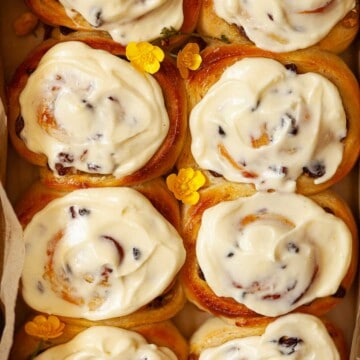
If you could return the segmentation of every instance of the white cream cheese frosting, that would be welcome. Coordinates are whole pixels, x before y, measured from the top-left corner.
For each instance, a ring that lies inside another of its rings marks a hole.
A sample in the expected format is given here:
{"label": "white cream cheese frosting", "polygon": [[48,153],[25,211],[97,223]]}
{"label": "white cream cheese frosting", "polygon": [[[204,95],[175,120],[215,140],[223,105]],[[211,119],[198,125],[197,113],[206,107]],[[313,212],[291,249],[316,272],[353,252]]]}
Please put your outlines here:
{"label": "white cream cheese frosting", "polygon": [[76,20],[75,16],[80,13],[92,27],[102,30],[107,31],[115,41],[125,45],[131,41],[148,41],[160,37],[163,28],[172,28],[179,30],[182,25],[184,19],[183,8],[183,0],[94,0],[59,0],[64,7],[68,16]]}
{"label": "white cream cheese frosting", "polygon": [[[217,346],[206,349],[200,354],[199,360],[211,360],[224,359],[261,360],[270,359],[274,360],[289,359],[296,360],[305,359],[328,360],[339,360],[340,358],[338,351],[324,324],[317,318],[313,316],[305,314],[291,314],[278,318],[267,326],[263,335],[234,339]],[[219,318],[205,323],[204,327],[209,326],[213,328],[216,326],[224,326]]]}
{"label": "white cream cheese frosting", "polygon": [[304,172],[314,177],[314,184],[325,182],[333,176],[342,160],[343,150],[342,140],[346,137],[346,116],[338,89],[327,78],[315,73],[297,74],[292,65],[287,68],[275,60],[264,58],[243,58],[227,68],[218,81],[213,84],[205,95],[193,109],[190,114],[191,150],[195,160],[203,169],[212,170],[222,175],[228,180],[236,182],[254,183],[258,190],[274,189],[280,191],[295,191],[297,178]]}
{"label": "white cream cheese frosting", "polygon": [[21,114],[24,120],[24,127],[20,135],[28,148],[33,152],[47,155],[49,167],[56,173],[61,174],[64,168],[72,167],[83,172],[102,174],[111,174],[117,177],[129,175],[144,166],[160,147],[168,132],[169,120],[160,86],[152,76],[140,72],[126,61],[102,50],[94,49],[81,42],[72,41],[58,44],[51,48],[43,57],[35,71],[30,76],[20,96]]}
{"label": "white cream cheese frosting", "polygon": [[84,330],[67,343],[55,346],[47,350],[35,358],[37,360],[102,360],[141,360],[145,359],[150,360],[177,360],[176,356],[168,347],[159,347],[153,344],[149,344],[143,336],[135,332],[114,327],[106,326],[95,326]]}
{"label": "white cream cheese frosting", "polygon": [[301,49],[315,44],[325,37],[334,26],[349,12],[354,8],[356,4],[355,0],[259,0],[252,1],[243,0],[214,0],[214,9],[216,14],[230,24],[234,24],[243,28],[249,39],[258,47],[275,52],[283,52]]}
{"label": "white cream cheese frosting", "polygon": [[196,256],[207,283],[217,296],[230,297],[261,315],[276,316],[287,313],[302,305],[322,297],[329,296],[336,293],[348,269],[351,260],[352,246],[352,235],[342,220],[328,213],[310,199],[300,195],[289,193],[270,193],[260,192],[253,196],[220,203],[206,210],[203,215],[196,243]]}
{"label": "white cream cheese frosting", "polygon": [[24,231],[24,237],[26,253],[22,277],[22,290],[23,296],[28,305],[36,310],[46,313],[92,320],[100,320],[130,314],[148,303],[164,292],[172,282],[184,262],[185,252],[181,238],[171,224],[166,221],[143,195],[130,188],[101,188],[95,189],[76,190],[61,198],[52,201],[43,209],[35,215]]}

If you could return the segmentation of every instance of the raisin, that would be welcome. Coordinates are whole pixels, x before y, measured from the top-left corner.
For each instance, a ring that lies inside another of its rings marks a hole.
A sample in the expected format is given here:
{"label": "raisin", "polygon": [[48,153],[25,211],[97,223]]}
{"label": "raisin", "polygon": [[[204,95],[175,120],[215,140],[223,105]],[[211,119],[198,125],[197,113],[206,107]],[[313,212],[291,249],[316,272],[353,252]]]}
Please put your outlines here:
{"label": "raisin", "polygon": [[133,258],[136,260],[139,260],[141,256],[141,252],[139,248],[134,247],[132,250],[133,254]]}
{"label": "raisin", "polygon": [[102,11],[100,10],[96,10],[95,15],[95,19],[93,20],[95,20],[93,25],[95,26],[93,27],[98,27],[102,25],[103,23],[102,15]]}
{"label": "raisin", "polygon": [[37,283],[37,287],[36,285],[38,291],[41,293],[44,293],[44,289],[45,291],[43,283],[40,281],[38,281]]}
{"label": "raisin", "polygon": [[82,103],[84,103],[86,107],[87,108],[91,110],[95,107],[85,99],[84,100],[83,98]]}
{"label": "raisin", "polygon": [[288,113],[286,113],[281,119],[281,126],[285,126],[288,123],[290,123],[290,125],[287,133],[291,135],[297,135],[298,131],[298,126],[296,125],[296,121],[295,117]]}
{"label": "raisin", "polygon": [[279,294],[267,294],[269,295],[265,295],[261,298],[263,299],[266,300],[277,300],[281,298],[281,295]]}
{"label": "raisin", "polygon": [[344,298],[346,294],[346,289],[342,286],[340,285],[336,292],[332,295],[332,297],[339,298]]}
{"label": "raisin", "polygon": [[273,171],[275,174],[282,175],[286,175],[288,171],[288,168],[284,166],[276,165],[271,165],[273,166],[269,166],[269,170]]}
{"label": "raisin", "polygon": [[318,178],[322,176],[326,173],[326,168],[324,163],[320,161],[315,161],[310,164],[310,165],[303,167],[303,173],[311,177],[312,178]]}
{"label": "raisin", "polygon": [[98,141],[99,140],[102,138],[103,138],[103,134],[99,133],[96,133],[92,138],[92,140]]}
{"label": "raisin", "polygon": [[71,274],[72,274],[72,269],[70,265],[71,264],[66,263],[65,267],[66,273]]}
{"label": "raisin", "polygon": [[75,160],[74,159],[73,155],[68,153],[61,152],[58,154],[58,158],[61,163],[71,163]]}
{"label": "raisin", "polygon": [[90,210],[85,208],[81,208],[80,210],[79,208],[79,215],[82,216],[86,216],[90,215],[91,211]]}
{"label": "raisin", "polygon": [[71,215],[71,216],[74,220],[75,219],[77,215],[76,216],[76,212],[74,206],[72,206],[69,208]]}
{"label": "raisin", "polygon": [[56,172],[57,170],[58,175],[63,176],[67,174],[71,171],[71,167],[65,167],[60,163],[56,163],[55,166]]}
{"label": "raisin", "polygon": [[23,117],[20,115],[19,115],[16,120],[15,123],[15,132],[18,138],[19,137],[20,139],[20,134],[23,129],[25,125]]}
{"label": "raisin", "polygon": [[303,340],[295,337],[291,337],[283,336],[278,340],[278,343],[280,346],[281,347],[280,352],[282,355],[287,355],[287,356],[292,354],[296,351],[295,349],[297,345],[303,343]]}
{"label": "raisin", "polygon": [[97,171],[102,167],[98,165],[97,164],[89,163],[88,163],[87,166],[89,171]]}
{"label": "raisin", "polygon": [[102,284],[106,284],[107,283],[111,273],[113,273],[113,269],[105,265],[104,264],[103,269],[101,273],[101,277],[103,278],[102,283]]}
{"label": "raisin", "polygon": [[291,71],[295,73],[298,73],[297,66],[293,63],[288,63],[290,64],[285,64],[285,67],[286,69]]}
{"label": "raisin", "polygon": [[299,253],[300,250],[298,246],[295,244],[291,242],[290,241],[287,245],[287,250],[292,253]]}
{"label": "raisin", "polygon": [[226,135],[226,132],[224,130],[220,125],[218,128],[218,132],[220,136],[221,135],[223,137],[227,136]]}

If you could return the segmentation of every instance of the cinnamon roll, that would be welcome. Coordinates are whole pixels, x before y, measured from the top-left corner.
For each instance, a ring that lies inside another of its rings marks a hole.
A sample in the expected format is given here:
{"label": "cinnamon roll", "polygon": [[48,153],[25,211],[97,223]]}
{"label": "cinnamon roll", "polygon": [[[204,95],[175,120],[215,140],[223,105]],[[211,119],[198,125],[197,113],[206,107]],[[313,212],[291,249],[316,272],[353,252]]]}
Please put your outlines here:
{"label": "cinnamon roll", "polygon": [[104,33],[120,44],[125,45],[132,41],[152,41],[161,38],[163,28],[174,30],[179,34],[163,44],[170,46],[178,45],[185,40],[188,34],[194,30],[198,19],[201,4],[201,0],[165,0],[147,1],[111,0],[103,1],[99,0],[87,1],[78,0],[74,1],[68,0],[26,0],[27,5],[41,20],[50,25],[61,26],[76,30],[96,31]]}
{"label": "cinnamon roll", "polygon": [[51,39],[39,46],[19,68],[10,87],[9,102],[10,135],[15,147],[22,156],[32,163],[43,167],[44,182],[52,185],[76,187],[130,185],[148,180],[162,175],[172,168],[182,146],[186,124],[186,105],[185,90],[175,65],[168,58],[163,61],[159,71],[154,76],[141,72],[121,57],[124,53],[123,47],[106,38],[74,33],[59,43]]}
{"label": "cinnamon roll", "polygon": [[190,340],[190,359],[194,360],[227,359],[239,358],[244,359],[265,359],[272,358],[276,359],[299,358],[303,359],[308,358],[330,360],[343,360],[348,359],[348,353],[343,336],[339,330],[330,322],[310,315],[295,313],[272,319],[268,318],[254,326],[248,326],[238,327],[228,324],[217,318],[210,319],[200,327]]}
{"label": "cinnamon roll", "polygon": [[296,311],[319,315],[325,314],[339,302],[351,285],[356,272],[357,256],[357,229],[352,215],[345,202],[329,191],[317,194],[310,198],[294,193],[274,193],[246,191],[240,185],[230,184],[216,185],[201,191],[199,204],[184,208],[183,234],[188,258],[182,272],[182,279],[188,299],[201,309],[240,325],[242,321],[253,323],[260,317],[267,316],[273,317]]}
{"label": "cinnamon roll", "polygon": [[204,37],[219,38],[227,38],[230,42],[239,43],[251,43],[262,49],[274,52],[283,52],[294,51],[315,46],[336,53],[341,53],[352,43],[359,29],[359,5],[357,0],[322,0],[292,1],[274,0],[270,1],[262,0],[254,2],[250,2],[239,0],[226,1],[218,0],[204,0],[202,6],[197,29]]}
{"label": "cinnamon roll", "polygon": [[140,354],[148,359],[172,359],[187,360],[188,346],[185,340],[176,328],[171,322],[161,322],[155,324],[145,325],[130,329],[126,329],[109,326],[95,326],[88,328],[84,328],[66,324],[62,334],[58,337],[49,339],[46,341],[41,341],[37,338],[25,332],[25,326],[22,327],[15,337],[14,345],[9,359],[23,360],[36,359],[67,359],[78,358],[85,355],[88,358],[93,357],[97,359],[104,359],[110,356],[112,359],[129,358],[137,358]]}
{"label": "cinnamon roll", "polygon": [[[170,319],[184,306],[185,299],[182,289],[177,278],[177,274],[184,262],[185,252],[181,238],[170,221],[175,220],[175,227],[179,215],[177,205],[165,188],[163,181],[156,180],[135,189],[125,187],[84,189],[66,193],[44,187],[41,183],[35,184],[23,198],[17,208],[19,219],[24,227],[25,258],[21,281],[22,296],[28,306],[41,313],[54,314],[60,317],[64,322],[85,325],[98,324],[128,327]],[[141,192],[148,195],[151,188],[150,199],[156,199],[154,204],[162,203],[159,209],[167,214],[168,221]]]}
{"label": "cinnamon roll", "polygon": [[203,66],[187,80],[188,98],[190,104],[189,131],[184,149],[178,163],[178,167],[198,167],[205,170],[210,182],[218,182],[222,177],[229,181],[255,185],[258,190],[294,191],[305,194],[316,193],[339,181],[351,170],[358,156],[360,128],[358,118],[360,112],[359,87],[354,75],[341,59],[334,55],[314,49],[282,54],[271,53],[251,46],[230,45],[209,47],[202,52]]}

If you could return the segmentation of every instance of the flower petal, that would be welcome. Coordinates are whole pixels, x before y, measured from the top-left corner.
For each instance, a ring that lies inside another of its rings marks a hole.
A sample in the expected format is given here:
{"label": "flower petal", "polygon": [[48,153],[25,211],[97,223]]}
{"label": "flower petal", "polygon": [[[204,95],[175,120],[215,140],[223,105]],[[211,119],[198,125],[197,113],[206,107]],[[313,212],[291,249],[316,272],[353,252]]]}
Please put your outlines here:
{"label": "flower petal", "polygon": [[129,60],[130,61],[136,57],[137,57],[139,52],[138,50],[137,43],[135,42],[129,42],[127,46],[126,47],[126,56]]}
{"label": "flower petal", "polygon": [[194,54],[192,58],[192,62],[189,66],[189,69],[192,70],[197,70],[200,66],[202,62],[202,57],[198,54]]}
{"label": "flower petal", "polygon": [[60,321],[56,316],[51,315],[47,318],[42,315],[37,315],[33,320],[26,323],[24,327],[26,333],[32,336],[47,340],[46,339],[59,337],[62,334],[65,327],[65,324]]}
{"label": "flower petal", "polygon": [[183,203],[190,205],[194,205],[199,201],[200,197],[200,196],[198,192],[192,192],[191,194],[187,196],[182,199]]}
{"label": "flower petal", "polygon": [[152,52],[156,58],[159,62],[163,61],[165,57],[164,51],[159,47],[158,46],[154,46]]}
{"label": "flower petal", "polygon": [[194,175],[193,182],[196,186],[198,190],[200,188],[205,184],[206,180],[206,179],[202,172],[198,170],[196,170]]}
{"label": "flower petal", "polygon": [[183,168],[179,170],[178,175],[174,174],[171,174],[167,177],[166,182],[169,190],[174,194],[175,198],[182,201],[183,203],[193,205],[199,201],[200,197],[199,193],[196,191],[200,188],[205,184],[206,178],[200,170],[195,170],[192,168]]}
{"label": "flower petal", "polygon": [[157,72],[160,68],[160,62],[164,60],[165,55],[162,49],[147,42],[140,42],[138,43],[134,42],[130,42],[126,48],[126,56],[133,66],[142,72],[147,72],[153,74]]}
{"label": "flower petal", "polygon": [[152,74],[156,73],[160,68],[160,63],[157,61],[153,61],[151,62],[144,62],[143,65],[143,69],[144,71],[149,73]]}

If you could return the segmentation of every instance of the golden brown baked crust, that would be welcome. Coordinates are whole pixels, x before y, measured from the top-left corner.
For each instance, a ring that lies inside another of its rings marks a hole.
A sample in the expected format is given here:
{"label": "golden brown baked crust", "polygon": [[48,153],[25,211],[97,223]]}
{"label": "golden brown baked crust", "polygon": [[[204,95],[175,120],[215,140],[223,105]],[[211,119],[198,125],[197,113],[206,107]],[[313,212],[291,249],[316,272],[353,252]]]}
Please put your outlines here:
{"label": "golden brown baked crust", "polygon": [[[70,324],[66,324],[62,335],[56,338],[41,342],[39,349],[40,339],[29,335],[25,331],[23,325],[15,335],[14,343],[9,359],[12,360],[30,360],[32,354],[69,341],[79,333],[86,329],[86,327]],[[132,327],[130,330],[134,331],[142,335],[148,342],[161,346],[167,347],[173,351],[177,356],[179,360],[186,360],[188,353],[188,344],[174,325],[170,321],[160,322],[161,323],[147,324],[142,326]],[[31,316],[28,320],[32,320]]]}
{"label": "golden brown baked crust", "polygon": [[[84,319],[77,319],[68,317],[58,316],[64,323],[87,327],[94,325],[101,325],[118,326],[126,328],[167,320],[171,318],[181,310],[185,304],[186,298],[179,280],[176,277],[166,290],[152,301],[135,312],[131,314],[119,317],[96,321],[92,321]],[[48,203],[67,194],[69,192],[45,186],[42,182],[36,182],[30,187],[15,206],[15,210],[21,225],[25,228],[35,214],[45,207]],[[148,198],[155,208],[179,231],[180,229],[180,218],[178,202],[176,200],[168,190],[164,182],[160,177],[151,181],[132,187]]]}
{"label": "golden brown baked crust", "polygon": [[[187,254],[186,260],[181,274],[181,278],[187,298],[202,310],[225,319],[234,324],[241,326],[248,325],[252,326],[263,321],[264,317],[251,310],[244,305],[231,298],[216,296],[207,283],[198,264],[196,256],[196,241],[201,222],[202,215],[206,209],[224,201],[229,201],[241,197],[247,197],[253,195],[254,191],[250,186],[246,187],[230,182],[211,186],[200,191],[200,200],[196,205],[183,207],[183,228],[182,233]],[[357,270],[358,254],[358,236],[356,223],[348,206],[341,198],[331,191],[326,191],[309,197],[328,212],[333,214],[343,220],[348,227],[352,235],[352,257],[347,273],[344,277],[336,293],[331,296],[316,299],[310,303],[298,307],[295,311],[321,316],[325,314],[340,302],[350,288]]]}
{"label": "golden brown baked crust", "polygon": [[[342,161],[333,177],[325,182],[318,184],[314,184],[314,179],[304,173],[298,178],[296,183],[297,187],[296,192],[307,195],[319,192],[338,182],[347,175],[354,165],[358,157],[360,148],[360,124],[359,120],[360,108],[360,93],[358,83],[354,75],[344,62],[338,56],[314,48],[286,53],[272,53],[255,47],[251,45],[216,45],[205,48],[201,54],[203,59],[202,65],[198,71],[192,72],[186,83],[188,97],[189,113],[219,78],[227,67],[244,58],[262,57],[276,60],[285,65],[295,64],[298,73],[314,72],[323,76],[329,80],[338,88],[343,104],[347,120],[347,135],[344,141],[344,150]],[[191,167],[199,168],[190,152],[191,140],[190,131],[188,130],[183,150],[177,162],[177,168]],[[214,183],[223,182],[223,177],[208,171],[204,173],[208,179],[208,183]]]}
{"label": "golden brown baked crust", "polygon": [[[225,322],[219,322],[213,327],[202,330],[202,329],[194,334],[190,341],[190,350],[189,359],[194,360],[198,359],[202,351],[208,348],[221,345],[231,340],[253,336],[259,336],[263,334],[267,326],[277,318],[264,317],[261,321],[251,326],[247,325],[241,326],[234,326]],[[340,355],[340,359],[344,360],[348,359],[348,352],[345,339],[341,332],[333,323],[326,319],[320,319],[324,324],[336,347]]]}
{"label": "golden brown baked crust", "polygon": [[[25,0],[28,6],[44,23],[55,26],[61,26],[76,30],[94,31],[107,34],[105,31],[98,30],[92,26],[79,14],[73,19],[67,16],[66,12],[60,2],[56,0]],[[167,47],[173,47],[178,46],[188,38],[189,34],[193,32],[197,23],[200,11],[202,0],[183,0],[183,6],[184,20],[179,32],[181,32],[180,36],[175,36],[162,44]]]}
{"label": "golden brown baked crust", "polygon": [[[229,24],[224,20],[218,17],[214,11],[213,0],[203,0],[199,17],[197,29],[198,32],[211,42],[215,38],[219,39],[224,35],[231,43],[246,44],[253,44],[246,35],[243,29],[233,24]],[[352,10],[340,21],[332,29],[323,39],[314,46],[335,53],[341,53],[352,43],[359,29],[359,3],[357,2],[356,8]]]}
{"label": "golden brown baked crust", "polygon": [[[187,126],[186,115],[187,110],[186,95],[184,85],[176,67],[171,59],[167,58],[162,62],[160,70],[154,76],[161,88],[164,96],[165,104],[169,117],[170,126],[167,136],[158,150],[148,162],[142,168],[127,176],[116,178],[111,175],[94,175],[67,168],[62,176],[56,175],[48,169],[46,156],[29,151],[19,135],[23,126],[20,110],[19,99],[20,94],[26,83],[29,76],[36,68],[39,62],[46,51],[59,42],[59,40],[49,39],[36,48],[18,68],[8,89],[9,127],[10,137],[15,148],[19,154],[33,164],[42,166],[42,176],[45,183],[52,186],[64,187],[68,189],[74,188],[127,185],[137,184],[157,177],[166,173],[173,167],[182,147]],[[104,50],[118,56],[123,56],[125,52],[124,47],[116,43],[107,37],[100,34],[84,32],[73,33],[61,39],[60,41],[81,41],[94,48]]]}

